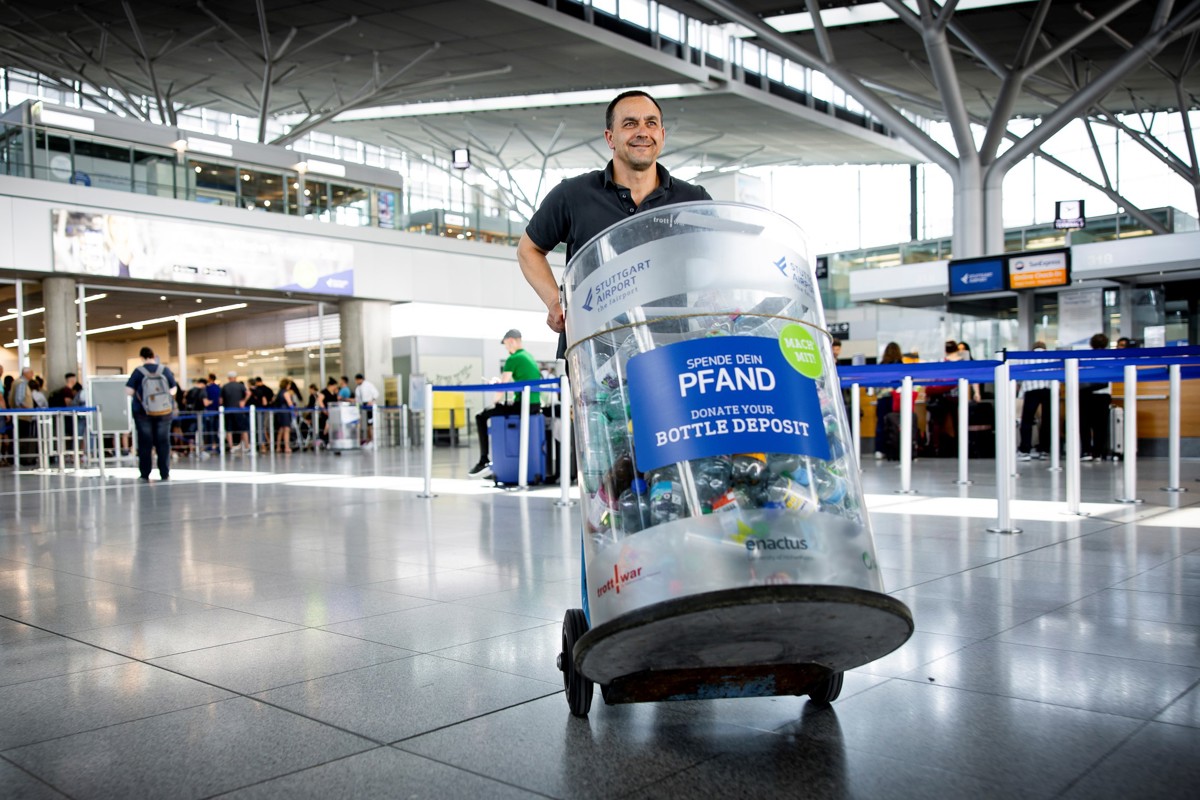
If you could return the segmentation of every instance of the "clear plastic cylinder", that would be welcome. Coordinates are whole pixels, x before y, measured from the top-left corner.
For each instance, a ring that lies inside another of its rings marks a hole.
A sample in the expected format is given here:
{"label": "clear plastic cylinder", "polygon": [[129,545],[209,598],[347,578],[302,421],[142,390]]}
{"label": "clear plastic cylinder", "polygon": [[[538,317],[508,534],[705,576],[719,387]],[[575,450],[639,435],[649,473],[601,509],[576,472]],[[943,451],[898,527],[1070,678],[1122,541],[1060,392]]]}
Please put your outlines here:
{"label": "clear plastic cylinder", "polygon": [[582,248],[567,267],[563,287],[582,500],[586,606],[593,626],[652,603],[710,591],[774,584],[840,585],[883,592],[851,436],[813,268],[802,231],[791,221],[765,209],[729,203],[688,203],[640,214],[607,229]]}

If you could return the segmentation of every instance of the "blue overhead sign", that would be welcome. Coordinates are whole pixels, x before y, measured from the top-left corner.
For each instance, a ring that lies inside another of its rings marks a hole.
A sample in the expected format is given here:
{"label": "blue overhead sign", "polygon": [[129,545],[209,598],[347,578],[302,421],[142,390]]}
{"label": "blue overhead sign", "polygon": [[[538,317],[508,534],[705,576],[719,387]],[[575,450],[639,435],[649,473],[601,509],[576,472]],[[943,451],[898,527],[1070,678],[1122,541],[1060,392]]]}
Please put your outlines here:
{"label": "blue overhead sign", "polygon": [[1007,270],[1004,258],[1000,257],[986,258],[949,262],[949,294],[953,296],[994,292],[1006,290],[1006,276]]}

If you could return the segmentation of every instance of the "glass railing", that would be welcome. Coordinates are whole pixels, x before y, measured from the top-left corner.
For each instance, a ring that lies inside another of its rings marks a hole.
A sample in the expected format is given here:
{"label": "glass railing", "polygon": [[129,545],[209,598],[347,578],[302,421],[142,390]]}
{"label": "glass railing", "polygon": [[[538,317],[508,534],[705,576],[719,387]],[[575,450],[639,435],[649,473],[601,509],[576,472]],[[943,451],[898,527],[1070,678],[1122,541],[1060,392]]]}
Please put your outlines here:
{"label": "glass railing", "polygon": [[497,211],[433,209],[402,214],[404,196],[399,188],[364,184],[289,170],[126,142],[36,126],[0,122],[0,174],[208,204],[296,217],[345,226],[389,229],[514,246],[526,224]]}

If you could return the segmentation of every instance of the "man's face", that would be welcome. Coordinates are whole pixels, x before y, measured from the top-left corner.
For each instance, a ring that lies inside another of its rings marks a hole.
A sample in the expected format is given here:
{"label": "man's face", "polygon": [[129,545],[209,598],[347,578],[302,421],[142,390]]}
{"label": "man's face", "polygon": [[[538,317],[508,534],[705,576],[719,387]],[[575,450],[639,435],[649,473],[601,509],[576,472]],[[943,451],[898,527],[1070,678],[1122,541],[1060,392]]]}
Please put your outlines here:
{"label": "man's face", "polygon": [[364,379],[356,377],[355,380],[356,385],[360,385],[362,384]]}
{"label": "man's face", "polygon": [[633,170],[641,171],[653,168],[663,147],[665,132],[659,110],[648,97],[636,96],[623,99],[613,110],[613,129],[605,131],[605,137],[616,161]]}
{"label": "man's face", "polygon": [[511,355],[520,347],[519,340],[510,337],[503,340],[503,345],[508,353]]}

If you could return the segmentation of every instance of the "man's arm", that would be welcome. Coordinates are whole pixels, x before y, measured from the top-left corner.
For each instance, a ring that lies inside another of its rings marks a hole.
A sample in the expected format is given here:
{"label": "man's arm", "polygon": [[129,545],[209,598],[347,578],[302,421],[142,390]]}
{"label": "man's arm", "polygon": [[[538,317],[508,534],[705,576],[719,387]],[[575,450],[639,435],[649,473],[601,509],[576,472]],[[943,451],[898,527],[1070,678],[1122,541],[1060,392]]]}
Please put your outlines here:
{"label": "man's arm", "polygon": [[559,296],[559,288],[547,258],[548,251],[542,249],[531,240],[528,234],[523,234],[517,246],[518,263],[525,278],[548,309],[547,324],[553,330],[560,333],[565,330],[564,316]]}

